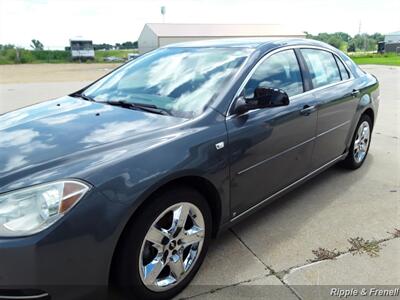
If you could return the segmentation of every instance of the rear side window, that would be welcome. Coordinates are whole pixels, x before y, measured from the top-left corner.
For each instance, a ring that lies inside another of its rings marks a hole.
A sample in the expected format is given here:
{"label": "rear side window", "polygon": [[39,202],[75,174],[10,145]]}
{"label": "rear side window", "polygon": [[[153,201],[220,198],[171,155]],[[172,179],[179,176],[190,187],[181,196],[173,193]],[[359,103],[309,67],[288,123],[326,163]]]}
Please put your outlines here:
{"label": "rear side window", "polygon": [[290,96],[294,96],[303,92],[303,85],[302,78],[298,62],[295,54],[293,50],[285,50],[272,55],[259,65],[247,83],[244,90],[244,96],[247,98],[254,98],[254,91],[257,87],[272,88],[277,88],[283,90]]}
{"label": "rear side window", "polygon": [[350,78],[349,74],[347,70],[342,62],[339,58],[335,56],[336,61],[340,71],[341,77],[342,80],[346,80]]}
{"label": "rear side window", "polygon": [[301,52],[307,64],[311,77],[314,89],[320,87],[330,84],[341,81],[341,76],[333,54],[329,52],[321,50],[309,49],[301,49]]}

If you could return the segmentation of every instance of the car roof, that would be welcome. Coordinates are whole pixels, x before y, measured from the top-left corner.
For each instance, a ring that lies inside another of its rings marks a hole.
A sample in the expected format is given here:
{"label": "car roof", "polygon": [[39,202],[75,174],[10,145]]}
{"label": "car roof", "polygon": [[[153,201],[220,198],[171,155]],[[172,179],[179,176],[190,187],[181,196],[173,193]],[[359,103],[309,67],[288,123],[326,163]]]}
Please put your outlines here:
{"label": "car roof", "polygon": [[208,47],[219,48],[251,48],[255,49],[259,48],[263,48],[265,49],[286,46],[305,45],[322,47],[330,49],[333,47],[325,43],[318,41],[309,39],[301,38],[230,38],[228,39],[218,39],[206,40],[194,41],[178,43],[170,44],[163,47],[169,48],[173,47],[176,48],[204,48]]}

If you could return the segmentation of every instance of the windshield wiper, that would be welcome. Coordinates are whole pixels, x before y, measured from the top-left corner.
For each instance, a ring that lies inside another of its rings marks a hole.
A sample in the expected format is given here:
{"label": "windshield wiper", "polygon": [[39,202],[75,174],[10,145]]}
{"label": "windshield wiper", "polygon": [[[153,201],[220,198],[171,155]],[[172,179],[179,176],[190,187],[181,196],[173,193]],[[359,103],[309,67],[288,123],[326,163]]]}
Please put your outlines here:
{"label": "windshield wiper", "polygon": [[83,93],[75,93],[70,96],[77,97],[78,97],[88,101],[95,102],[96,102],[95,99]]}
{"label": "windshield wiper", "polygon": [[118,101],[97,101],[95,102],[108,104],[110,105],[117,106],[129,109],[135,110],[139,110],[147,112],[154,113],[162,115],[171,115],[171,114],[168,110],[155,106],[157,105],[141,103],[128,102],[120,100]]}

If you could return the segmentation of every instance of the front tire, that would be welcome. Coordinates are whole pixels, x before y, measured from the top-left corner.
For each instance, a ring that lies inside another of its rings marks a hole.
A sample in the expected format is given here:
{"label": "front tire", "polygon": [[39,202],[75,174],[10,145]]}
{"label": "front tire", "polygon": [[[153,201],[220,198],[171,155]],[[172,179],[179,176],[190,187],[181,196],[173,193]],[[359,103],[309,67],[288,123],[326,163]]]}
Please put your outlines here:
{"label": "front tire", "polygon": [[202,195],[195,190],[179,187],[167,191],[149,200],[143,209],[134,216],[122,238],[114,270],[114,282],[128,299],[170,299],[186,287],[195,275],[203,261],[209,246],[212,229],[211,213],[208,204]]}
{"label": "front tire", "polygon": [[372,122],[371,118],[367,115],[363,114],[360,119],[357,125],[356,130],[353,136],[352,142],[349,149],[349,152],[346,158],[342,163],[342,166],[349,169],[357,169],[362,166],[367,156],[370,144],[372,131]]}

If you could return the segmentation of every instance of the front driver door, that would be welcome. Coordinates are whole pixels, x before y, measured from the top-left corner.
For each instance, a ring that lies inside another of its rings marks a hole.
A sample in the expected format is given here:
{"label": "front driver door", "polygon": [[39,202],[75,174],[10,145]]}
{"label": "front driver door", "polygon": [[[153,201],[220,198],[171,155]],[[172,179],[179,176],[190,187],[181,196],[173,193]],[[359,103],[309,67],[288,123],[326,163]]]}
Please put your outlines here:
{"label": "front driver door", "polygon": [[233,218],[303,176],[309,172],[316,128],[317,116],[314,107],[315,101],[311,92],[303,94],[304,90],[301,71],[294,50],[284,50],[268,57],[256,66],[254,71],[241,94],[247,98],[251,98],[256,87],[280,88],[289,95],[290,104],[286,106],[253,110],[240,115],[234,114],[227,117],[227,126],[229,141],[230,159],[231,167],[230,171],[231,181],[231,209]]}

